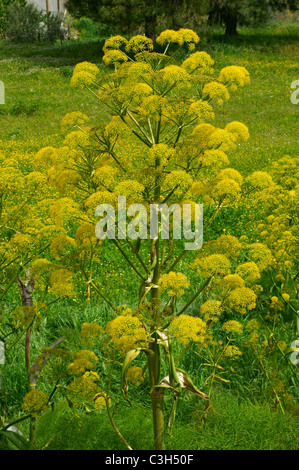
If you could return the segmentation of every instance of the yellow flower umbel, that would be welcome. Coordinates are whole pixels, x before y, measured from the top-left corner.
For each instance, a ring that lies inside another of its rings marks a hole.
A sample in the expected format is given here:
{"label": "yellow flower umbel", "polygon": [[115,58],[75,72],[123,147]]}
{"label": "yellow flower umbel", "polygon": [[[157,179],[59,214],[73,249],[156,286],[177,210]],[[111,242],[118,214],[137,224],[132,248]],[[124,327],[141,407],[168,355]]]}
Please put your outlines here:
{"label": "yellow flower umbel", "polygon": [[204,302],[201,306],[201,314],[204,318],[204,319],[209,325],[211,322],[215,322],[218,321],[221,314],[223,312],[223,308],[221,302],[217,300],[213,300],[211,299]]}
{"label": "yellow flower umbel", "polygon": [[36,389],[32,389],[31,391],[27,393],[23,400],[22,407],[23,410],[28,413],[33,417],[37,417],[37,415],[43,411],[47,406],[49,400],[49,396],[45,394],[45,393],[41,391]]}
{"label": "yellow flower umbel", "polygon": [[84,88],[85,86],[89,86],[95,83],[96,79],[96,78],[99,74],[99,68],[94,64],[87,62],[83,62],[77,64],[74,69],[72,78],[71,79],[71,86],[80,88]]}
{"label": "yellow flower umbel", "polygon": [[77,376],[83,375],[86,371],[95,370],[97,366],[98,358],[92,351],[86,350],[82,350],[75,354],[74,361],[70,364],[68,366],[68,370],[69,374]]}
{"label": "yellow flower umbel", "polygon": [[93,322],[89,323],[83,323],[81,330],[81,334],[82,342],[83,345],[93,346],[100,339],[104,332],[103,328],[99,325],[96,323]]}
{"label": "yellow flower umbel", "polygon": [[136,317],[130,314],[126,315],[121,315],[117,317],[108,323],[106,327],[106,331],[110,336],[112,342],[119,351],[124,354],[130,350],[139,347],[145,346],[147,339],[147,335],[145,330],[140,320]]}
{"label": "yellow flower umbel", "polygon": [[184,290],[189,288],[190,284],[186,277],[183,273],[177,272],[171,272],[167,274],[163,274],[160,279],[159,283],[161,287],[161,291],[167,291],[167,293],[170,297],[174,297],[178,295],[184,295]]}
{"label": "yellow flower umbel", "polygon": [[206,323],[200,318],[182,314],[174,319],[171,323],[169,329],[169,334],[177,339],[178,342],[184,345],[187,345],[191,342],[204,343],[205,339],[206,329]]}
{"label": "yellow flower umbel", "polygon": [[247,287],[241,287],[235,289],[229,294],[228,301],[228,306],[238,312],[244,315],[248,311],[254,309],[256,306],[256,301],[257,297],[254,291]]}
{"label": "yellow flower umbel", "polygon": [[243,330],[243,327],[241,323],[237,321],[233,320],[229,320],[222,325],[222,329],[226,332],[229,333],[233,333],[242,334]]}
{"label": "yellow flower umbel", "polygon": [[134,385],[138,386],[144,381],[144,377],[142,368],[137,366],[132,366],[127,370],[126,377],[127,383],[130,383]]}

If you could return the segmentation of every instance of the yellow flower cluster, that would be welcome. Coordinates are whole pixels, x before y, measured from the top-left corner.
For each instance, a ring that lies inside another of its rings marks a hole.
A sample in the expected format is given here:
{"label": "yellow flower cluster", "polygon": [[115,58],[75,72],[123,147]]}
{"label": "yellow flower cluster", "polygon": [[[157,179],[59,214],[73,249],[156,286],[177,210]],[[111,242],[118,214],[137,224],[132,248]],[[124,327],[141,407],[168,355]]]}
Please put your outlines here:
{"label": "yellow flower cluster", "polygon": [[196,72],[196,74],[211,74],[213,71],[212,66],[213,68],[214,62],[214,61],[209,54],[203,51],[199,51],[192,54],[186,59],[183,61],[182,66],[185,70],[186,69],[189,74]]}
{"label": "yellow flower cluster", "polygon": [[221,83],[214,81],[215,82],[210,82],[205,85],[202,91],[202,95],[203,99],[214,100],[215,100],[218,105],[221,105],[229,100],[230,96],[227,90],[226,86]]}
{"label": "yellow flower cluster", "polygon": [[209,277],[213,275],[225,275],[230,273],[231,264],[228,258],[224,255],[216,253],[206,257],[201,258],[197,258],[192,264],[192,268],[197,268],[200,273],[205,277]]}
{"label": "yellow flower cluster", "polygon": [[49,396],[47,395],[43,392],[37,389],[32,389],[26,395],[23,400],[22,407],[23,410],[27,413],[31,414],[33,417],[37,417],[39,413],[40,413],[47,407],[49,399]]}
{"label": "yellow flower cluster", "polygon": [[79,352],[75,354],[74,361],[68,365],[68,370],[69,374],[77,376],[83,375],[86,371],[95,370],[97,366],[98,358],[92,351],[86,350],[80,350]]}
{"label": "yellow flower cluster", "polygon": [[170,297],[174,297],[178,295],[184,295],[184,290],[189,288],[190,284],[186,277],[183,273],[179,272],[171,272],[162,275],[159,281],[161,288],[162,292],[167,290],[167,292]]}
{"label": "yellow flower cluster", "polygon": [[242,334],[243,330],[243,327],[241,323],[235,320],[229,320],[222,325],[222,329],[228,333],[233,333]]}
{"label": "yellow flower cluster", "polygon": [[244,85],[249,83],[250,79],[248,71],[243,67],[239,66],[227,66],[222,69],[219,75],[219,81],[229,86],[232,91],[234,91],[240,86],[244,86]]}
{"label": "yellow flower cluster", "polygon": [[220,316],[223,311],[222,303],[220,301],[216,300],[211,300],[211,299],[204,302],[201,306],[201,314],[204,318],[204,319],[207,323],[214,322],[218,321]]}
{"label": "yellow flower cluster", "polygon": [[64,297],[73,296],[74,294],[73,274],[69,269],[61,268],[55,271],[54,271],[51,277],[50,283],[51,285],[51,289],[54,294],[59,297]]}
{"label": "yellow flower cluster", "polygon": [[177,339],[178,342],[184,345],[187,345],[191,342],[204,343],[205,339],[206,329],[206,324],[201,318],[182,314],[174,319],[171,323],[169,329],[169,334]]}
{"label": "yellow flower cluster", "polygon": [[86,61],[77,64],[74,69],[70,84],[73,87],[83,88],[90,85],[94,83],[96,79],[100,72],[98,67],[96,65]]}
{"label": "yellow flower cluster", "polygon": [[61,122],[61,129],[63,134],[65,135],[69,133],[72,129],[74,127],[80,127],[84,126],[89,119],[84,113],[80,112],[71,112],[66,114],[63,118]]}
{"label": "yellow flower cluster", "polygon": [[144,377],[142,368],[137,366],[133,366],[127,369],[126,378],[127,382],[132,384],[138,386],[144,381]]}
{"label": "yellow flower cluster", "polygon": [[94,322],[89,323],[85,322],[82,326],[80,334],[81,334],[82,343],[83,345],[92,346],[101,338],[104,333],[104,331],[102,327],[96,323]]}
{"label": "yellow flower cluster", "polygon": [[242,314],[248,313],[246,311],[253,310],[256,306],[256,301],[257,297],[254,291],[247,287],[241,287],[235,289],[231,291],[228,297],[228,306],[232,309]]}
{"label": "yellow flower cluster", "polygon": [[199,37],[193,30],[187,29],[182,28],[177,31],[173,30],[166,30],[161,33],[156,39],[157,44],[162,45],[168,45],[172,43],[181,46],[185,44],[188,46],[189,50],[194,50],[195,46],[199,41]]}
{"label": "yellow flower cluster", "polygon": [[87,401],[92,403],[95,396],[99,391],[99,387],[97,383],[99,380],[99,376],[96,372],[92,371],[87,371],[82,375],[74,378],[74,379],[67,387],[67,392],[70,397],[73,404],[77,407],[81,407],[83,402]]}
{"label": "yellow flower cluster", "polygon": [[142,346],[146,345],[147,337],[146,331],[141,322],[138,318],[130,314],[126,315],[120,315],[114,319],[109,322],[106,326],[106,331],[110,336],[112,342],[119,351],[122,355],[132,349]]}

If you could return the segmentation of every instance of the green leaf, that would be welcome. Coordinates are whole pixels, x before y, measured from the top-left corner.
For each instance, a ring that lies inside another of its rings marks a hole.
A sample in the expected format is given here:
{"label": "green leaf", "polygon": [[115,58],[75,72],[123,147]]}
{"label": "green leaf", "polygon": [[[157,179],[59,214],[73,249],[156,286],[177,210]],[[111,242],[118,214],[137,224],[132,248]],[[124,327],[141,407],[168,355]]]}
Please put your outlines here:
{"label": "green leaf", "polygon": [[0,431],[0,434],[3,435],[13,444],[20,450],[35,450],[34,448],[27,439],[18,433],[13,431]]}
{"label": "green leaf", "polygon": [[128,399],[128,386],[126,380],[126,376],[127,370],[131,362],[138,357],[141,352],[143,352],[147,355],[153,354],[154,353],[150,350],[143,348],[137,348],[139,349],[135,349],[128,352],[123,363],[122,371],[121,376],[121,385],[124,396],[125,399],[130,403]]}

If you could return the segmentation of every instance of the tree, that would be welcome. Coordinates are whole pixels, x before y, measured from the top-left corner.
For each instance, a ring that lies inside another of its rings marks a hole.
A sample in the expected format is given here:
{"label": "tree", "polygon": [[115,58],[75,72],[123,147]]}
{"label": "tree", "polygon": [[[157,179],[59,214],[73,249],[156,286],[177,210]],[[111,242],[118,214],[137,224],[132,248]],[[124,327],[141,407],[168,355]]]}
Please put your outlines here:
{"label": "tree", "polygon": [[[190,28],[190,21],[194,22],[196,15],[207,11],[208,0],[191,0],[187,2],[183,0],[101,0],[88,0],[84,1],[80,0],[68,0],[66,6],[69,12],[76,18],[85,16],[103,25],[106,25],[106,32],[118,34],[144,33],[148,37],[154,40],[157,34],[161,31],[161,23],[163,28],[177,29],[186,26],[186,17]],[[159,32],[157,30],[159,26]]]}
{"label": "tree", "polygon": [[298,9],[298,0],[241,0],[237,1],[233,0],[210,0],[209,19],[210,24],[221,23],[225,24],[225,34],[231,36],[237,35],[237,24],[256,24],[265,21],[274,11],[283,11],[289,8],[289,9],[294,11]]}

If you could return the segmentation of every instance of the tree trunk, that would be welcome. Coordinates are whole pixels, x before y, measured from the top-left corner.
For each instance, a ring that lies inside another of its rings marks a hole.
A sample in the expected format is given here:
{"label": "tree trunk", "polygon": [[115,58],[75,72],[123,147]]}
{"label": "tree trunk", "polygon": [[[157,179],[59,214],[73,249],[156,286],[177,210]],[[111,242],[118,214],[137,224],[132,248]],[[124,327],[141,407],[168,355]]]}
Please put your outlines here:
{"label": "tree trunk", "polygon": [[228,36],[236,36],[238,35],[237,28],[237,20],[238,20],[236,12],[229,12],[224,16],[224,20],[226,28],[225,35]]}
{"label": "tree trunk", "polygon": [[156,38],[157,11],[156,13],[156,1],[154,0],[148,0],[145,4],[145,36],[151,38],[154,42]]}

